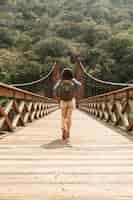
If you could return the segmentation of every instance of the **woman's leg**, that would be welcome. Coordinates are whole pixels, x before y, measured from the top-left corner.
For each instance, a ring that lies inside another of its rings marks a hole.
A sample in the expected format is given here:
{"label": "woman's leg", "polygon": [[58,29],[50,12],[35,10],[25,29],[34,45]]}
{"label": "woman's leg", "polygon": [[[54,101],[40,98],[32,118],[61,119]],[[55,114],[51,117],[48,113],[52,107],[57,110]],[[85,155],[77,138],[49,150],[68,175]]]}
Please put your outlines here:
{"label": "woman's leg", "polygon": [[67,122],[66,120],[67,124],[67,137],[71,136],[70,135],[70,131],[72,123],[72,118],[73,104],[71,103],[70,102],[67,108],[67,112],[66,116]]}
{"label": "woman's leg", "polygon": [[61,119],[62,133],[62,139],[65,140],[67,136],[66,137],[67,129],[67,125],[66,121],[67,109],[65,108],[67,108],[65,104],[66,103],[62,103],[61,110]]}
{"label": "woman's leg", "polygon": [[72,123],[72,109],[69,109],[67,113],[67,129],[70,130]]}

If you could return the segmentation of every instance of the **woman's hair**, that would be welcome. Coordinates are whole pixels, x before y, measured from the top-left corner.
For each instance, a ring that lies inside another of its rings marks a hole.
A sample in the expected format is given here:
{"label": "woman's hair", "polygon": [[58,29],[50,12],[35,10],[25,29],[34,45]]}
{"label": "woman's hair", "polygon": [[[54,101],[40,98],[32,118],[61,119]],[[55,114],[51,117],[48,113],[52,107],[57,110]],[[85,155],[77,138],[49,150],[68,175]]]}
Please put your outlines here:
{"label": "woman's hair", "polygon": [[73,78],[73,74],[71,69],[69,68],[65,68],[62,73],[62,80],[72,80]]}

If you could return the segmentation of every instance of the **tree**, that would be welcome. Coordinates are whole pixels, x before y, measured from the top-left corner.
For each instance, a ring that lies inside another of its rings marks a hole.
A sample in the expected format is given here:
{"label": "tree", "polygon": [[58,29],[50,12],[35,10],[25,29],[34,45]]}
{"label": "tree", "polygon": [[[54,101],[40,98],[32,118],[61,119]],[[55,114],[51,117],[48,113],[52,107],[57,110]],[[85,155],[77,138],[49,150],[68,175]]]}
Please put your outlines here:
{"label": "tree", "polygon": [[16,39],[15,37],[16,33],[15,31],[11,31],[7,28],[0,28],[0,48],[4,48],[13,47],[11,46],[15,45]]}
{"label": "tree", "polygon": [[118,35],[114,36],[109,40],[108,44],[108,48],[109,54],[110,52],[112,56],[115,60],[116,59],[117,62],[120,62],[123,58],[124,57],[128,55],[130,51],[130,47],[132,47],[133,45],[133,37],[132,37],[126,33],[125,35],[125,33],[123,34],[119,33],[121,34],[116,34]]}
{"label": "tree", "polygon": [[17,66],[19,54],[18,53],[14,51],[10,51],[6,49],[0,49],[0,78],[1,78],[0,80],[4,82],[8,82],[10,78],[10,74],[13,73],[15,73],[16,69],[16,64]]}
{"label": "tree", "polygon": [[47,38],[49,39],[39,41],[35,46],[35,50],[40,57],[42,63],[44,63],[44,61],[47,56],[56,57],[60,57],[69,55],[70,49],[70,48],[67,42],[64,40],[60,38],[55,37],[53,38]]}

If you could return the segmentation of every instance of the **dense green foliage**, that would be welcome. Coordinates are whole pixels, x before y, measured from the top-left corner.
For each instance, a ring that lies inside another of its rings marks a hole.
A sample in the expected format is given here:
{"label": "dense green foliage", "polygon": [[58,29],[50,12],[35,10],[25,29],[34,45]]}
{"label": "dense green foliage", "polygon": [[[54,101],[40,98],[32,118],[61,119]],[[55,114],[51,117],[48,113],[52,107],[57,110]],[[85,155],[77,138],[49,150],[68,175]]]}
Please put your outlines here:
{"label": "dense green foliage", "polygon": [[83,56],[85,63],[89,66],[87,70],[91,71],[96,76],[105,80],[110,80],[118,82],[126,82],[133,79],[133,24],[133,9],[132,0],[74,0],[72,1],[66,0],[2,0],[0,2],[0,80],[4,82],[25,82],[35,80],[40,77],[40,74],[44,74],[49,70],[48,66],[52,63],[55,58],[61,59],[64,65],[71,65],[69,58],[71,54],[77,54]]}

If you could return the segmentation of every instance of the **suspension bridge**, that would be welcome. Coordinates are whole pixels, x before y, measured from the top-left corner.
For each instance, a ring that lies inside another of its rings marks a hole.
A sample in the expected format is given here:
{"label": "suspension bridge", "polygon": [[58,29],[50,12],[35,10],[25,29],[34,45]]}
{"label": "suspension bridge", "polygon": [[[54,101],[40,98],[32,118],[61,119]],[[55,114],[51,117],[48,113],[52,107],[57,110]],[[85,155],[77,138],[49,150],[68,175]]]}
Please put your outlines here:
{"label": "suspension bridge", "polygon": [[[54,96],[48,97],[21,89],[24,87],[40,83],[44,81],[51,76],[54,77],[50,80],[54,85],[59,77],[59,68],[55,63],[48,74],[39,80],[28,83],[12,85],[7,85],[0,82],[0,95],[1,99],[0,108],[0,200],[40,200],[44,199],[53,200],[89,200],[87,199],[96,200],[128,200],[133,199],[133,191],[132,187],[133,181],[133,140],[132,136],[133,126],[133,89],[132,84],[114,83],[97,79],[87,72],[82,63],[78,61],[77,68],[76,78],[82,82],[82,86],[76,95],[78,108],[73,111],[73,124],[71,134],[70,142],[66,144],[61,144],[60,116],[60,112],[58,103]],[[88,86],[93,89],[92,94],[88,97],[84,97],[84,85],[88,78]],[[109,89],[103,94],[96,94],[98,88],[105,88],[106,85]]]}

